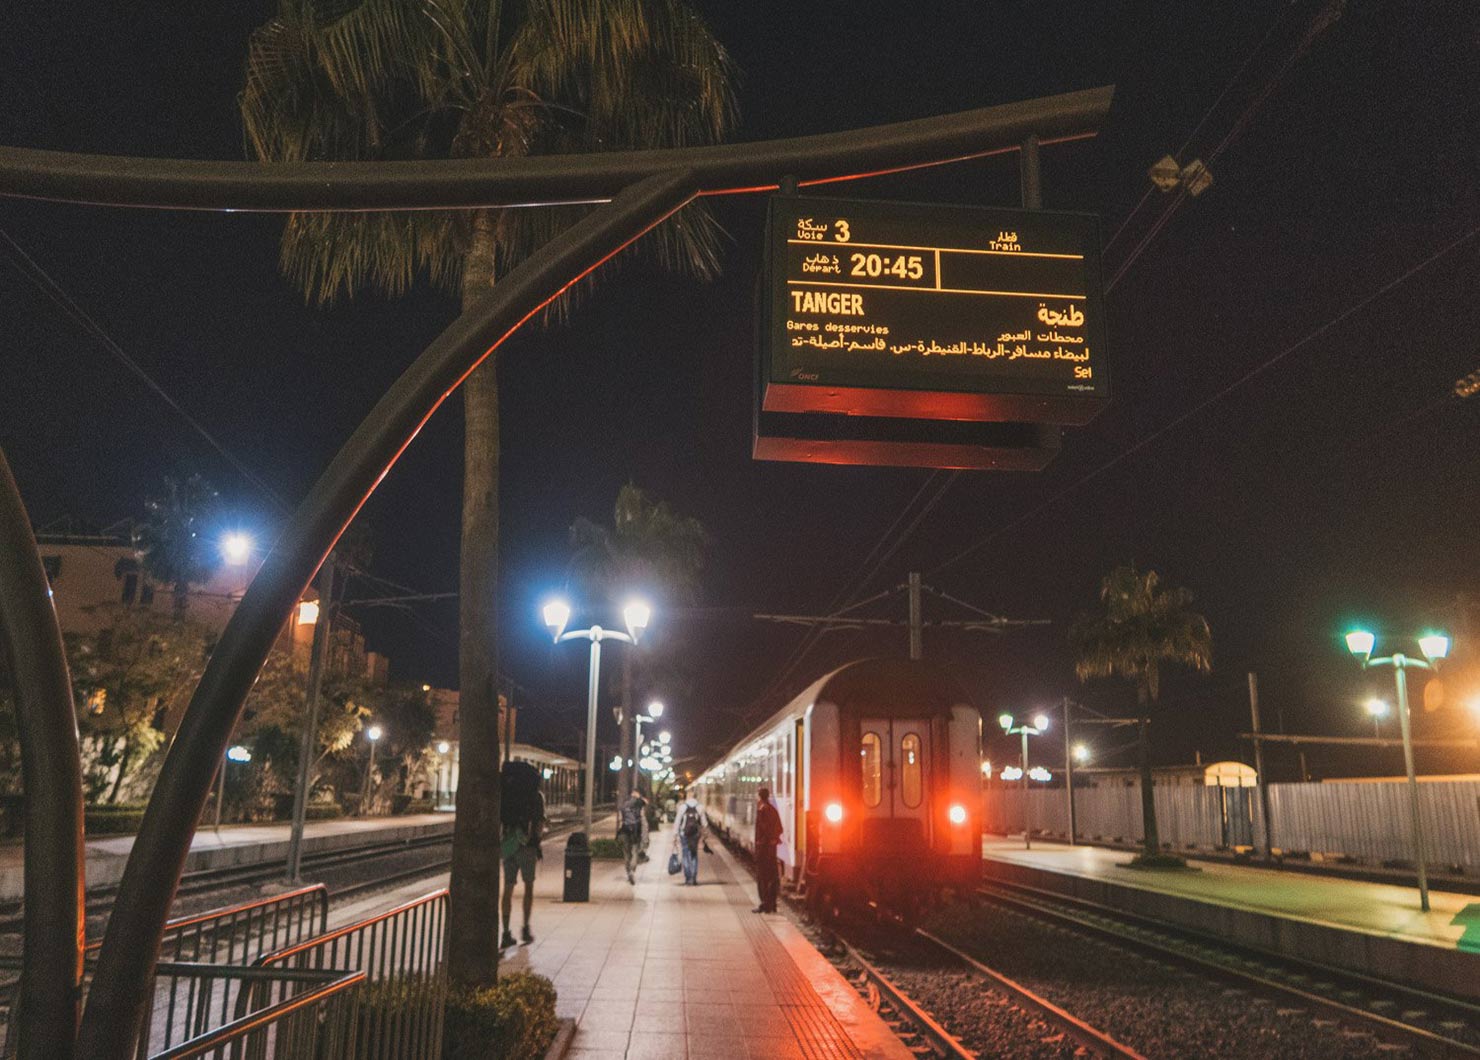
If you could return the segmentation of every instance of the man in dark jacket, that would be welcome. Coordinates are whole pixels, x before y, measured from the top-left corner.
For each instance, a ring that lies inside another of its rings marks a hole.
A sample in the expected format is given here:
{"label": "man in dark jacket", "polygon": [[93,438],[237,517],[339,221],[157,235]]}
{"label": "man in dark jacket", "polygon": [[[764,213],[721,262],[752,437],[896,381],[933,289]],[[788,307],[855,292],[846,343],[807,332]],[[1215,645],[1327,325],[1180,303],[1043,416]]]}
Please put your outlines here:
{"label": "man in dark jacket", "polygon": [[755,826],[755,861],[760,903],[753,911],[759,913],[776,913],[780,886],[777,850],[783,831],[780,814],[770,800],[769,788],[762,787],[758,791],[758,802]]}

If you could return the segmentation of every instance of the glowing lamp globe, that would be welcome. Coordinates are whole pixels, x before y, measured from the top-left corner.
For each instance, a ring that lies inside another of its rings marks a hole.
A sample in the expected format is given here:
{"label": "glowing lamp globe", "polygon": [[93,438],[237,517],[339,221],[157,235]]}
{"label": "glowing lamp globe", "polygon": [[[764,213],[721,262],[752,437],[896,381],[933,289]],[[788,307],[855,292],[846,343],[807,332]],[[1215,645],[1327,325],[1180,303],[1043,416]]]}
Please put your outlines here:
{"label": "glowing lamp globe", "polygon": [[1446,635],[1438,633],[1431,633],[1419,638],[1419,644],[1420,648],[1425,657],[1432,663],[1442,660],[1447,657],[1450,647],[1450,638]]}
{"label": "glowing lamp globe", "polygon": [[565,601],[560,599],[555,599],[545,603],[542,609],[542,616],[544,623],[551,631],[553,638],[558,641],[568,622],[571,614],[571,609]]}
{"label": "glowing lamp globe", "polygon": [[1045,714],[1039,713],[1033,719],[1033,724],[1035,728],[1041,732],[1047,730],[1049,723],[1049,719]]}
{"label": "glowing lamp globe", "polygon": [[999,716],[998,720],[1001,727],[1005,730],[1010,730],[1014,720],[1012,714],[1004,713]]}
{"label": "glowing lamp globe", "polygon": [[378,741],[383,736],[383,729],[378,725],[371,725],[368,729],[366,733],[368,739],[372,742]]}
{"label": "glowing lamp globe", "polygon": [[656,719],[661,717],[665,709],[665,705],[660,701],[654,700],[648,706],[648,713],[651,718]]}
{"label": "glowing lamp globe", "polygon": [[223,538],[221,544],[221,551],[224,561],[229,565],[238,566],[247,563],[250,558],[253,547],[252,538],[246,534],[233,532],[226,534]]}
{"label": "glowing lamp globe", "polygon": [[1351,654],[1365,658],[1371,655],[1375,645],[1375,635],[1367,631],[1361,630],[1355,630],[1346,634],[1345,641],[1348,649]]}
{"label": "glowing lamp globe", "polygon": [[451,744],[447,741],[440,741],[437,745],[437,750],[439,754],[445,755],[449,753],[451,749]]}
{"label": "glowing lamp globe", "polygon": [[623,618],[629,634],[635,641],[649,623],[651,616],[651,608],[647,603],[639,599],[635,599],[628,602],[623,609]]}

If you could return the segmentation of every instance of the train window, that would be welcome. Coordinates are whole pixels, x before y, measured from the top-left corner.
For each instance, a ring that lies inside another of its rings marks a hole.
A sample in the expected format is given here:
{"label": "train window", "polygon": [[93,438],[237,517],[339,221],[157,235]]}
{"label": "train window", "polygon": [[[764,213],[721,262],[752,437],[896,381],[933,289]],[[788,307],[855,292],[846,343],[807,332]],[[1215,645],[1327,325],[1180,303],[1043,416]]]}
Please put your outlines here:
{"label": "train window", "polygon": [[909,808],[919,807],[922,799],[922,778],[921,741],[917,734],[911,733],[904,736],[901,742],[901,797],[904,805]]}
{"label": "train window", "polygon": [[862,797],[865,806],[874,807],[880,804],[882,792],[882,782],[881,741],[877,733],[869,732],[863,735],[861,743]]}

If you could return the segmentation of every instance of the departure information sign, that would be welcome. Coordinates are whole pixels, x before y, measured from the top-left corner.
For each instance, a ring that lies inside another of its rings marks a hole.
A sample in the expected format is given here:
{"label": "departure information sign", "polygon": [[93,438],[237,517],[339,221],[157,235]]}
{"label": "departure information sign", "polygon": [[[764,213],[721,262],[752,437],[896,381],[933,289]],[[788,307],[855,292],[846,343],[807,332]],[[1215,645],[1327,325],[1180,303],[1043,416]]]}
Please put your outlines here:
{"label": "departure information sign", "polygon": [[1085,214],[777,196],[770,200],[760,380],[762,410],[785,413],[827,412],[912,418],[1083,424],[1109,400],[1097,217]]}

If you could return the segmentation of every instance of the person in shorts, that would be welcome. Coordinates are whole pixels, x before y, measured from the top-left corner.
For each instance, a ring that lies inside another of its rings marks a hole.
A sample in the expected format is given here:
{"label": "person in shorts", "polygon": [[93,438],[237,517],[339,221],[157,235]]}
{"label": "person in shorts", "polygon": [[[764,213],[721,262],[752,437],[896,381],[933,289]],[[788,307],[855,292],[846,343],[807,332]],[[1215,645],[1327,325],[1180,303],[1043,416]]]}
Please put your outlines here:
{"label": "person in shorts", "polygon": [[524,882],[522,909],[523,925],[520,938],[526,944],[534,941],[530,926],[537,866],[542,854],[540,843],[544,824],[544,803],[538,787],[539,775],[531,766],[521,762],[512,762],[505,765],[502,789],[501,810],[503,833],[501,848],[504,879],[502,899],[502,922],[504,926],[500,947],[513,947],[516,942],[511,930],[513,897],[517,880],[522,878]]}
{"label": "person in shorts", "polygon": [[617,837],[621,846],[626,874],[629,884],[635,883],[635,870],[641,858],[647,827],[645,809],[647,804],[639,792],[634,791],[631,796],[619,809]]}

